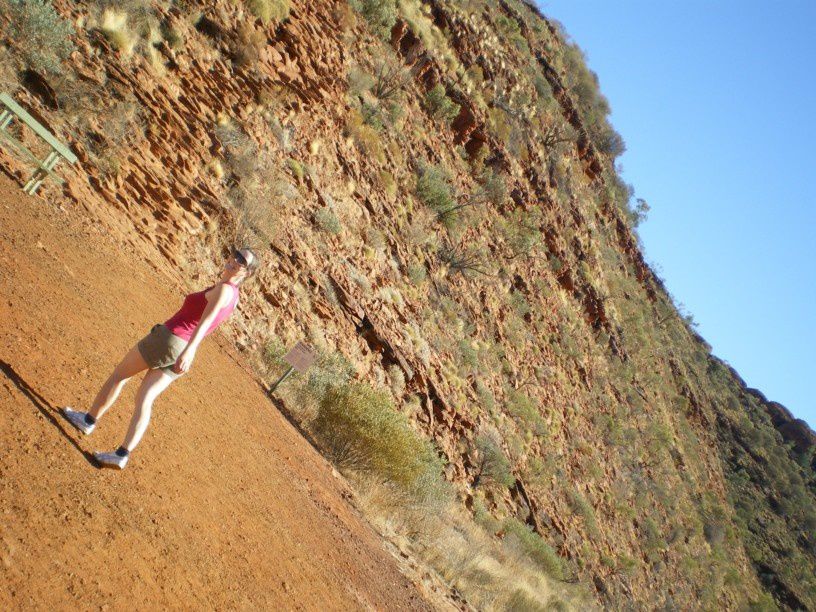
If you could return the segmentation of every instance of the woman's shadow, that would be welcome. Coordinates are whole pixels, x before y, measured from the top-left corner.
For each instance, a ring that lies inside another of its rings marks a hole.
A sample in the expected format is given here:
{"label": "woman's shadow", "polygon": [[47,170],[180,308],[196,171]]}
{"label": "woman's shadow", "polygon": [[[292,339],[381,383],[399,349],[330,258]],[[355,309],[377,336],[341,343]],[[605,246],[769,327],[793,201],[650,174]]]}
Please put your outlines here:
{"label": "woman's shadow", "polygon": [[45,418],[49,420],[52,424],[86,459],[92,465],[97,466],[95,459],[91,453],[83,450],[76,441],[66,430],[61,421],[56,418],[57,409],[53,406],[26,382],[14,369],[11,365],[3,360],[0,360],[0,369],[17,387],[31,402]]}

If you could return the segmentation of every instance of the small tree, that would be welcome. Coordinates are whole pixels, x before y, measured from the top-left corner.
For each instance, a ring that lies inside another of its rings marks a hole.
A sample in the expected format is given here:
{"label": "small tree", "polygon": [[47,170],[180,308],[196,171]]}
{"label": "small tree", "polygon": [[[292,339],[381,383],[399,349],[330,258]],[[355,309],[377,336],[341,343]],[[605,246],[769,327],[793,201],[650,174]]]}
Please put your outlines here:
{"label": "small tree", "polygon": [[476,475],[472,486],[477,487],[484,479],[505,487],[511,487],[515,481],[511,471],[510,463],[498,444],[493,438],[487,435],[481,435],[476,438],[476,447],[479,453],[479,458]]}
{"label": "small tree", "polygon": [[449,269],[465,275],[472,273],[483,275],[488,275],[483,258],[482,253],[474,248],[469,248],[461,245],[447,245],[442,247],[438,254],[439,260],[446,265]]}
{"label": "small tree", "polygon": [[408,71],[394,59],[390,58],[382,61],[376,71],[374,84],[372,88],[372,92],[380,101],[385,102],[395,101],[404,87],[410,82],[411,76],[409,71]]}

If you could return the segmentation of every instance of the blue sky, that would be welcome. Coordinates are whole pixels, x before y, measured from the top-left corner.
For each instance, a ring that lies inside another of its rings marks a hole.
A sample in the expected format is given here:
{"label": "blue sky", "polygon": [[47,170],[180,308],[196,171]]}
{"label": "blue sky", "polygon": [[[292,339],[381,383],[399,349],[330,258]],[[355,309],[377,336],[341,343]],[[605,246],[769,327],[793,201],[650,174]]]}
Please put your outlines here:
{"label": "blue sky", "polygon": [[753,2],[550,0],[537,1],[542,13],[561,22],[572,39],[583,49],[612,108],[611,122],[627,143],[627,151],[620,159],[624,178],[652,208],[649,218],[639,229],[647,257],[667,283],[667,287],[699,323],[698,331],[712,345],[714,354],[733,365],[749,386],[755,387],[816,428],[816,406],[811,389],[816,365],[816,210],[816,1]]}

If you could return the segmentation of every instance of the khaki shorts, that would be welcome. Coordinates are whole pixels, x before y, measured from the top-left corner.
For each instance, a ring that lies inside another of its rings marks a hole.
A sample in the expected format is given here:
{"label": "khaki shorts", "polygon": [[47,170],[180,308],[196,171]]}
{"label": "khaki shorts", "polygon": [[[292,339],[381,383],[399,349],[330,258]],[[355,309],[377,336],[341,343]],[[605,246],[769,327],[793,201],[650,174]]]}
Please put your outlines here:
{"label": "khaki shorts", "polygon": [[149,334],[140,340],[137,345],[142,356],[151,369],[160,369],[171,378],[175,379],[182,375],[173,371],[172,368],[181,353],[187,345],[187,341],[174,335],[164,324],[159,323],[153,326]]}

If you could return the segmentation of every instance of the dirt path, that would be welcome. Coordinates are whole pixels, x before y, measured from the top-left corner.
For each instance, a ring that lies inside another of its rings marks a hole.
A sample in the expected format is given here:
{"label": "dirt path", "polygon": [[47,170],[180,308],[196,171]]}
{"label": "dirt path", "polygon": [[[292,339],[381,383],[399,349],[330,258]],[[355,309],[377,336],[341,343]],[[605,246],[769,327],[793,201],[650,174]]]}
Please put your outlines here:
{"label": "dirt path", "polygon": [[139,379],[133,380],[90,438],[73,431],[56,413],[63,404],[85,409],[116,362],[155,323],[171,315],[184,296],[169,288],[153,267],[134,255],[75,209],[62,211],[42,198],[29,198],[6,176],[0,174],[0,586],[0,609],[61,608],[243,608],[328,610],[369,609],[429,609],[418,589],[400,573],[373,530],[347,501],[348,487],[266,399],[254,380],[219,346],[217,334],[204,342],[190,373],[172,385],[156,402],[148,433],[123,473],[96,469],[89,460],[91,451],[115,449],[125,432]]}

